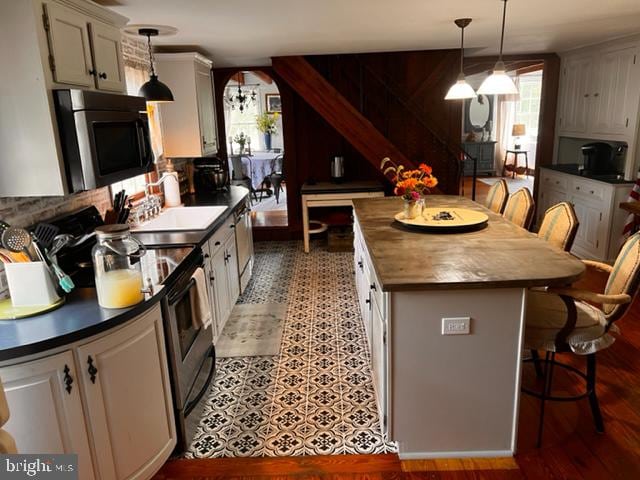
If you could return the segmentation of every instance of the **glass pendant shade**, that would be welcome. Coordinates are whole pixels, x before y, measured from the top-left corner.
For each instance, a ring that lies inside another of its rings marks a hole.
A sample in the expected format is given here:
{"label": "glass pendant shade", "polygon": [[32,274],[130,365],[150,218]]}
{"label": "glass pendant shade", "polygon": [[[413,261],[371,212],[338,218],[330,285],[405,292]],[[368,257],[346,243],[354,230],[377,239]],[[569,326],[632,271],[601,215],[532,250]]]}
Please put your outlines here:
{"label": "glass pendant shade", "polygon": [[456,83],[452,85],[445,96],[445,100],[449,100],[464,99],[474,98],[477,96],[475,92],[471,86],[467,82],[462,72],[458,77]]}
{"label": "glass pendant shade", "polygon": [[518,94],[518,90],[513,80],[506,72],[504,64],[502,61],[498,61],[495,66],[492,74],[485,79],[478,90],[478,94],[489,95],[501,95]]}

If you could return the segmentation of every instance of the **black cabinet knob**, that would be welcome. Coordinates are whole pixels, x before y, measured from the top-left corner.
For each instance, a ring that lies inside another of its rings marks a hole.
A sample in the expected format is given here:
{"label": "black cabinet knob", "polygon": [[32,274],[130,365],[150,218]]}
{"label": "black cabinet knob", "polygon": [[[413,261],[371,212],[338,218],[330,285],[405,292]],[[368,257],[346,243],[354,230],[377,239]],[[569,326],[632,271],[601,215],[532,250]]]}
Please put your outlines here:
{"label": "black cabinet knob", "polygon": [[220,241],[216,241],[214,244],[214,246],[220,246],[221,244],[221,242]]}
{"label": "black cabinet knob", "polygon": [[95,69],[91,69],[88,71],[89,75],[94,76],[96,76],[97,73]]}
{"label": "black cabinet knob", "polygon": [[105,72],[101,72],[100,74],[99,72],[99,78],[103,79],[107,79],[107,74]]}
{"label": "black cabinet knob", "polygon": [[70,374],[70,370],[66,363],[63,371],[64,373],[63,381],[65,384],[65,389],[69,395],[70,394],[71,394],[72,389],[73,379],[71,375]]}
{"label": "black cabinet knob", "polygon": [[210,258],[209,254],[204,254],[204,258],[206,259]]}
{"label": "black cabinet knob", "polygon": [[98,372],[98,370],[94,365],[94,361],[93,359],[89,354],[87,362],[88,366],[88,370],[87,370],[90,376],[90,379],[93,384],[95,384],[96,376]]}

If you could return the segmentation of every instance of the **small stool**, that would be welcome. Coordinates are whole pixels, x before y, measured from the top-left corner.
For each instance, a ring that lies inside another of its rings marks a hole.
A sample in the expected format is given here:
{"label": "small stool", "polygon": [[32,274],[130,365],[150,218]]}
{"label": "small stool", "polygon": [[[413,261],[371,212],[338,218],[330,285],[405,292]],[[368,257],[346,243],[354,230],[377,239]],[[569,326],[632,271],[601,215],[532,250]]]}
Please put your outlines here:
{"label": "small stool", "polygon": [[[505,171],[512,171],[512,178],[515,178],[518,169],[523,167],[517,167],[519,155],[524,155],[525,163],[524,169],[523,173],[528,177],[528,151],[520,150],[506,150],[505,155],[502,172],[502,176],[505,177]],[[514,158],[512,164],[509,164],[508,161],[509,154],[512,154]]]}
{"label": "small stool", "polygon": [[[308,233],[311,234],[316,234],[326,232],[329,226],[325,223],[317,220],[309,220],[309,228],[310,226]],[[312,225],[316,226],[314,227],[316,228],[311,228]]]}

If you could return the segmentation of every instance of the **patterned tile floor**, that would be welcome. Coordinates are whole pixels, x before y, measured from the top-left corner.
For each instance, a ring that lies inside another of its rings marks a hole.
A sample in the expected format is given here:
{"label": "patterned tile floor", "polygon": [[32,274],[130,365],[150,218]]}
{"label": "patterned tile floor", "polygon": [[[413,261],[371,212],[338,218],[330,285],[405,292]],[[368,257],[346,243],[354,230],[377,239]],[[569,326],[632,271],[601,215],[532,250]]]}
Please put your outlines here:
{"label": "patterned tile floor", "polygon": [[382,453],[394,450],[394,446],[386,442],[381,432],[371,374],[364,330],[358,308],[353,277],[352,253],[328,253],[318,246],[309,254],[303,254],[301,242],[264,242],[256,244],[256,260],[252,280],[238,303],[285,303],[287,308],[280,356],[229,358],[219,359],[216,377],[209,394],[196,437],[185,456],[189,458],[216,457],[305,455],[359,453]]}

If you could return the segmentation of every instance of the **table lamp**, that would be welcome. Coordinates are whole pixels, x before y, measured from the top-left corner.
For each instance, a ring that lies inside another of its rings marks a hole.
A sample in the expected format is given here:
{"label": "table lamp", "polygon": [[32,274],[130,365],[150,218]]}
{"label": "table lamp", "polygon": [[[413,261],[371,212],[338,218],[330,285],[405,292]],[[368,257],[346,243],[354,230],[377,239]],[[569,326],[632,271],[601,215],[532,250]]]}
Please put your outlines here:
{"label": "table lamp", "polygon": [[516,137],[514,147],[515,150],[520,150],[521,146],[519,142],[520,141],[520,137],[525,135],[526,133],[526,129],[525,124],[513,124],[512,131],[512,136]]}

